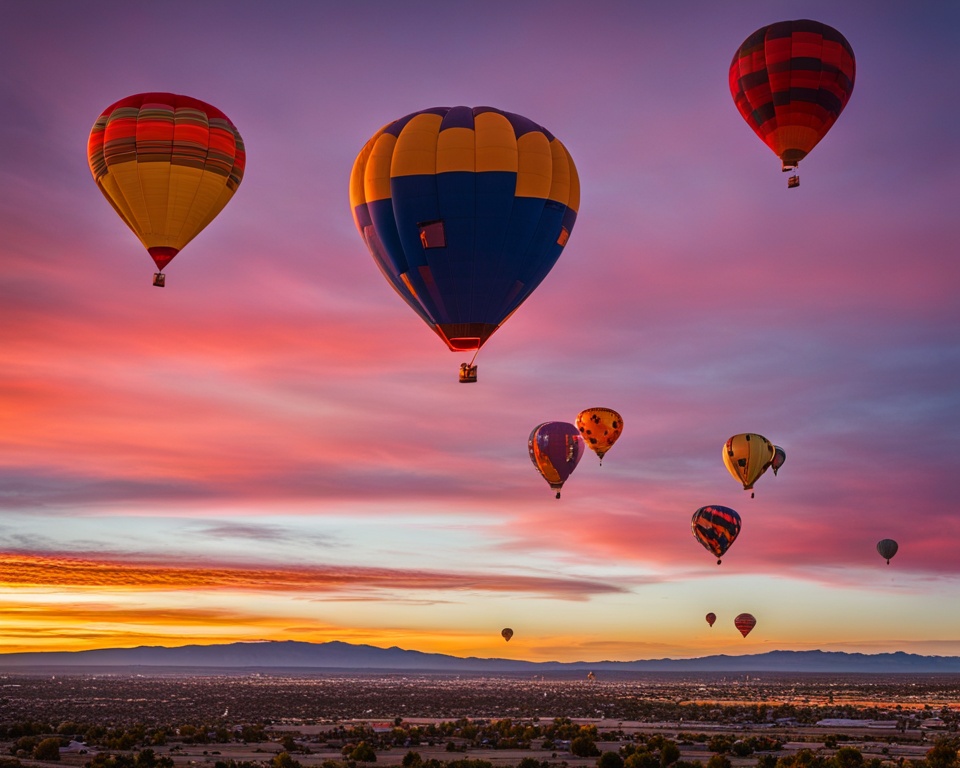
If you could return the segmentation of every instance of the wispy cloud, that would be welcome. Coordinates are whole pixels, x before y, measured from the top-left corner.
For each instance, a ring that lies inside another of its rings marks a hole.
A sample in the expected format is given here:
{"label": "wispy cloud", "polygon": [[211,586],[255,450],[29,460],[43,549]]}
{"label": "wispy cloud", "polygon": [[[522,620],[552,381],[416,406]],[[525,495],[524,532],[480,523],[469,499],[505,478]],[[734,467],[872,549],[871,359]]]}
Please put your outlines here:
{"label": "wispy cloud", "polygon": [[162,564],[65,555],[6,553],[0,556],[0,586],[8,588],[44,588],[119,591],[247,591],[293,593],[380,593],[385,596],[409,590],[474,593],[532,594],[555,599],[582,600],[591,595],[621,592],[623,588],[599,581],[461,572],[440,572],[347,566],[247,567],[215,566],[197,563]]}

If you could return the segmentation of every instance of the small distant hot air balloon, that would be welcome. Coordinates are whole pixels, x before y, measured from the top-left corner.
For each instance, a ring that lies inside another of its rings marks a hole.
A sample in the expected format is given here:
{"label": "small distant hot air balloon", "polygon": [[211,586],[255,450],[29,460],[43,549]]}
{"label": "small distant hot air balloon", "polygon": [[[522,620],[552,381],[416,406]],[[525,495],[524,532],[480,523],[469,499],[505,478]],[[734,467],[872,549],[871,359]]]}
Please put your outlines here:
{"label": "small distant hot air balloon", "polygon": [[691,529],[694,536],[704,547],[718,558],[717,565],[721,564],[721,558],[735,540],[741,528],[741,519],[737,512],[730,508],[718,505],[713,505],[700,508],[693,515],[691,523]]}
{"label": "small distant hot air balloon", "polygon": [[895,556],[898,550],[898,544],[895,540],[889,539],[883,539],[877,543],[876,548],[881,557],[886,559],[887,564],[889,564],[891,558]]}
{"label": "small distant hot air balloon", "polygon": [[154,276],[154,285],[163,287],[165,283],[164,268],[190,241],[212,221],[230,200],[242,180],[246,158],[244,144],[235,126],[219,109],[193,98],[169,93],[142,93],[123,99],[106,108],[94,124],[88,140],[88,162],[98,187],[123,220],[147,249],[159,270]]}
{"label": "small distant hot air balloon", "polygon": [[510,628],[503,628],[501,632],[501,636],[505,639],[508,643],[514,634],[514,631]]}
{"label": "small distant hot air balloon", "polygon": [[590,680],[596,680],[596,676],[594,672],[590,671],[587,675],[587,679]]}
{"label": "small distant hot air balloon", "polygon": [[775,453],[773,444],[761,435],[750,433],[741,433],[733,436],[726,441],[722,450],[722,455],[724,463],[731,475],[742,483],[744,490],[752,490],[755,482],[771,464]]}
{"label": "small distant hot air balloon", "polygon": [[735,626],[741,633],[745,638],[756,625],[756,620],[753,615],[746,613],[742,613],[737,616],[734,621]]}
{"label": "small distant hot air balloon", "polygon": [[[840,32],[825,24],[810,19],[776,23],[760,28],[745,40],[734,55],[729,71],[729,87],[738,111],[758,137],[781,159],[783,172],[794,170],[830,129],[848,102],[854,86],[856,66],[852,47]],[[788,187],[799,186],[799,177],[793,174],[788,181]]]}
{"label": "small distant hot air balloon", "polygon": [[715,613],[711,612],[706,614],[706,620],[710,627],[713,626],[717,618]]}
{"label": "small distant hot air balloon", "polygon": [[528,439],[528,448],[531,461],[543,477],[556,492],[556,498],[560,499],[560,491],[564,483],[579,463],[584,451],[584,442],[575,426],[568,423],[555,421],[542,423],[533,429]]}
{"label": "small distant hot air balloon", "polygon": [[[489,107],[435,107],[415,112],[385,125],[363,147],[354,163],[350,184],[350,202],[355,224],[382,274],[400,296],[452,351],[478,351],[543,281],[563,251],[575,223],[580,197],[579,177],[569,152],[554,135],[525,117]],[[460,382],[477,381],[474,361],[461,365]]]}
{"label": "small distant hot air balloon", "polygon": [[619,413],[609,408],[597,407],[583,410],[578,414],[575,423],[586,443],[598,456],[602,466],[602,460],[605,454],[613,445],[619,437],[622,431],[623,421]]}
{"label": "small distant hot air balloon", "polygon": [[782,447],[774,445],[774,456],[770,465],[775,475],[777,475],[779,469],[784,464],[786,457],[785,451]]}

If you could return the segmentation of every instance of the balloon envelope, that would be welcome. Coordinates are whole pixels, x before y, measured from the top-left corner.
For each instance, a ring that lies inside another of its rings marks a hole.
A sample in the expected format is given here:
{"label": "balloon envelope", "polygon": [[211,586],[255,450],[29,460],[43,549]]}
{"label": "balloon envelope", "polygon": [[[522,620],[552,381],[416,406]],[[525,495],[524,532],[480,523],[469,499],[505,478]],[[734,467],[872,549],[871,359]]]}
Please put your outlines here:
{"label": "balloon envelope", "polygon": [[715,613],[711,612],[706,614],[706,620],[708,624],[712,627],[716,621],[716,617]]}
{"label": "balloon envelope", "polygon": [[720,565],[720,559],[736,539],[741,527],[741,519],[737,512],[730,508],[718,505],[712,505],[700,508],[693,515],[691,523],[691,530],[696,539],[709,551],[717,557]]}
{"label": "balloon envelope", "polygon": [[123,99],[106,108],[94,124],[88,140],[88,162],[98,187],[120,216],[141,241],[160,271],[191,240],[208,225],[230,200],[242,180],[246,159],[243,141],[233,123],[217,108],[191,97],[167,93],[142,93]]}
{"label": "balloon envelope", "polygon": [[488,107],[437,107],[413,113],[382,127],[360,151],[353,168],[350,186],[351,207],[356,226],[384,277],[401,297],[452,350],[478,350],[544,279],[561,253],[574,226],[581,194],[576,169],[567,149],[545,129],[522,116]]}
{"label": "balloon envelope", "polygon": [[856,65],[852,47],[840,32],[825,24],[810,19],[775,23],[761,28],[746,38],[734,55],[729,72],[729,87],[738,111],[753,131],[781,159],[784,170],[793,167],[811,151],[833,125],[850,98],[854,85]]}
{"label": "balloon envelope", "polygon": [[751,490],[755,482],[771,464],[774,457],[774,445],[762,435],[751,433],[741,433],[733,436],[726,441],[722,450],[722,455],[724,463],[730,473],[734,478],[742,483],[744,490]]}
{"label": "balloon envelope", "polygon": [[505,628],[501,632],[501,636],[505,639],[508,643],[514,634],[514,631],[510,628]]}
{"label": "balloon envelope", "polygon": [[756,620],[750,613],[742,613],[737,616],[734,621],[736,627],[745,638],[756,625]]}
{"label": "balloon envelope", "polygon": [[877,543],[877,550],[881,557],[885,558],[888,565],[891,559],[895,556],[898,550],[898,544],[895,540],[889,539],[883,539]]}
{"label": "balloon envelope", "polygon": [[619,413],[609,408],[598,407],[583,410],[577,416],[575,424],[586,443],[598,456],[602,462],[604,455],[613,445],[622,433],[623,421]]}
{"label": "balloon envelope", "polygon": [[775,475],[777,475],[779,469],[784,464],[786,457],[785,451],[782,447],[774,445],[774,456],[770,465]]}
{"label": "balloon envelope", "polygon": [[584,451],[584,442],[575,426],[568,423],[555,421],[542,423],[533,429],[528,440],[528,450],[532,462],[543,477],[556,492],[556,498],[560,498],[560,491],[564,483],[579,463]]}

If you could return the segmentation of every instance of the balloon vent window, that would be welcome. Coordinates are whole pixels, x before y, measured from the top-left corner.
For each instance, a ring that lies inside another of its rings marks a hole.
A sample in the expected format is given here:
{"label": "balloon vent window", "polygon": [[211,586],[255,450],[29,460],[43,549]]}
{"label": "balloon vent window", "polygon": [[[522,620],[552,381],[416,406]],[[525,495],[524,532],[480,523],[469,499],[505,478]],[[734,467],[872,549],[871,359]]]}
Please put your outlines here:
{"label": "balloon vent window", "polygon": [[565,246],[569,238],[569,230],[565,227],[561,227],[561,231],[559,236],[556,243],[562,247]]}
{"label": "balloon vent window", "polygon": [[431,221],[429,222],[423,222],[418,224],[422,247],[425,249],[446,247],[446,242],[443,221]]}

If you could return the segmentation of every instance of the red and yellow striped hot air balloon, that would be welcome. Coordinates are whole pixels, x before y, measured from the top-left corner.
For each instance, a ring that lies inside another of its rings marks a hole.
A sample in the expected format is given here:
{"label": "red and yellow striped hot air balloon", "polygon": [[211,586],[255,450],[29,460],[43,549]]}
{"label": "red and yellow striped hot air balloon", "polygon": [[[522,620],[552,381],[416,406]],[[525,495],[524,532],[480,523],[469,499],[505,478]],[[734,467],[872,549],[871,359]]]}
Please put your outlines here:
{"label": "red and yellow striped hot air balloon", "polygon": [[155,274],[154,285],[164,286],[163,269],[191,240],[211,222],[230,200],[242,180],[246,158],[243,142],[235,126],[220,110],[195,98],[167,93],[142,93],[125,98],[106,108],[94,124],[88,140],[88,160],[94,179],[106,198],[147,249],[159,271]]}
{"label": "red and yellow striped hot air balloon", "polygon": [[[781,159],[783,171],[795,170],[800,161],[814,148],[836,121],[849,99],[854,86],[856,67],[852,47],[840,32],[825,24],[810,19],[774,23],[757,30],[742,43],[734,55],[729,72],[729,86],[736,106],[743,118],[764,143]],[[799,178],[794,174],[787,187],[799,186]]]}

